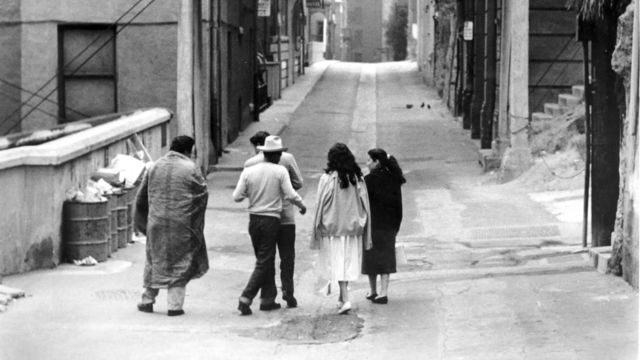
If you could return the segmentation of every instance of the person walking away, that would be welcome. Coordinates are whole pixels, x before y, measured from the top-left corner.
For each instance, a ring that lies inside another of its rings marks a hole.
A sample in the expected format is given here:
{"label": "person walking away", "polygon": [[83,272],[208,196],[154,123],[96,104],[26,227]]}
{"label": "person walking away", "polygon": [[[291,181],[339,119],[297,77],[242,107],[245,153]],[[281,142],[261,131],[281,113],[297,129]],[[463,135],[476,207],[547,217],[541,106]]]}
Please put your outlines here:
{"label": "person walking away", "polygon": [[194,143],[193,137],[179,136],[172,140],[170,151],[151,166],[145,175],[136,197],[134,215],[134,225],[137,231],[147,235],[146,250],[146,258],[143,279],[144,292],[137,309],[143,312],[153,312],[153,305],[160,289],[167,288],[168,316],[175,316],[184,314],[183,306],[187,282],[205,274],[209,268],[208,255],[203,231],[208,197],[207,184],[199,168],[190,158]]}
{"label": "person walking away", "polygon": [[[282,206],[281,220],[276,239],[277,250],[280,258],[280,275],[282,290],[282,299],[287,302],[287,307],[292,308],[297,307],[297,301],[294,295],[294,281],[293,281],[295,262],[295,234],[296,230],[295,221],[295,210],[293,204],[287,201],[283,201]],[[280,160],[278,164],[283,166],[287,169],[293,189],[297,191],[303,186],[303,178],[293,155],[283,150]],[[256,154],[244,163],[245,168],[264,162],[264,154],[257,149],[258,146],[263,146],[266,138],[271,134],[265,131],[259,131],[251,137],[250,141],[254,147]]]}
{"label": "person walking away", "polygon": [[276,244],[276,239],[280,225],[283,198],[299,207],[301,215],[306,212],[306,207],[301,198],[292,187],[288,172],[283,166],[277,165],[280,160],[282,152],[286,150],[279,136],[268,136],[265,140],[265,145],[256,148],[263,153],[265,161],[243,169],[233,194],[234,201],[239,202],[248,197],[249,202],[248,211],[250,215],[249,226],[249,231],[256,258],[255,268],[239,300],[238,309],[242,315],[248,315],[252,313],[250,307],[254,297],[261,291],[261,301],[260,310],[265,311],[275,310],[281,307],[275,300],[277,293],[275,282],[275,271],[274,264]]}
{"label": "person walking away", "polygon": [[371,228],[370,213],[367,190],[360,167],[358,166],[352,153],[344,143],[337,143],[329,150],[327,167],[318,184],[316,209],[313,223],[311,249],[320,249],[320,268],[330,281],[329,286],[334,282],[338,282],[340,291],[338,302],[338,314],[347,314],[352,308],[348,293],[348,282],[357,280],[360,274],[363,248],[367,249],[371,248]]}
{"label": "person walking away", "polygon": [[[362,273],[369,276],[370,292],[366,298],[377,304],[388,304],[388,289],[390,274],[396,272],[395,241],[402,219],[403,213],[401,187],[406,181],[396,159],[392,156],[389,156],[385,150],[379,148],[375,148],[368,151],[367,166],[371,172],[365,176],[371,210],[372,236],[372,249],[364,251],[362,269]],[[377,278],[379,274],[381,281],[381,292],[377,294]]]}

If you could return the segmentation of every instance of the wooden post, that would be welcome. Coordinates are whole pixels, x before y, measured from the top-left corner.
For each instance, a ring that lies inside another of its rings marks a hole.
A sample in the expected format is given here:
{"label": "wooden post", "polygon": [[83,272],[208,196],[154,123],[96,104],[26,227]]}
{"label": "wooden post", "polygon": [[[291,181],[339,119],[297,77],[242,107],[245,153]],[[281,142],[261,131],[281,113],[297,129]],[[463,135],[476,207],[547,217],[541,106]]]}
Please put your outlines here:
{"label": "wooden post", "polygon": [[529,116],[528,86],[529,80],[529,0],[507,0],[505,4],[508,8],[509,13],[510,41],[510,62],[508,107],[509,120],[510,146],[506,151],[503,158],[499,176],[500,182],[507,182],[520,175],[531,166],[531,153],[528,138]]}
{"label": "wooden post", "polygon": [[481,111],[484,98],[484,59],[484,39],[485,33],[484,26],[485,10],[484,5],[487,0],[475,0],[474,23],[474,30],[473,28],[474,37],[473,41],[474,45],[474,68],[473,91],[471,109],[471,139],[479,139],[481,135]]}
{"label": "wooden post", "polygon": [[603,16],[596,18],[594,36],[592,43],[592,54],[593,74],[595,79],[594,86],[592,126],[592,247],[607,246],[611,244],[611,234],[614,228],[619,190],[619,149],[621,117],[618,110],[615,84],[617,76],[611,67],[611,57],[616,42],[617,22],[616,12],[608,5],[604,10]]}
{"label": "wooden post", "polygon": [[497,38],[496,26],[497,10],[497,0],[486,0],[486,9],[485,26],[486,34],[485,51],[486,57],[484,67],[485,78],[484,85],[484,99],[482,104],[481,117],[481,149],[490,149],[493,137],[493,121],[495,105],[496,72]]}
{"label": "wooden post", "polygon": [[[473,41],[465,41],[465,66],[463,98],[463,129],[471,129],[471,121],[473,90],[474,66],[474,52]],[[473,22],[474,6],[473,0],[464,0],[464,18],[465,22]]]}
{"label": "wooden post", "polygon": [[510,83],[509,78],[511,62],[511,27],[509,6],[507,6],[508,0],[502,0],[502,6],[501,43],[499,96],[498,104],[499,108],[498,113],[498,121],[492,144],[492,148],[494,156],[502,156],[510,144],[509,125],[508,110],[509,88]]}

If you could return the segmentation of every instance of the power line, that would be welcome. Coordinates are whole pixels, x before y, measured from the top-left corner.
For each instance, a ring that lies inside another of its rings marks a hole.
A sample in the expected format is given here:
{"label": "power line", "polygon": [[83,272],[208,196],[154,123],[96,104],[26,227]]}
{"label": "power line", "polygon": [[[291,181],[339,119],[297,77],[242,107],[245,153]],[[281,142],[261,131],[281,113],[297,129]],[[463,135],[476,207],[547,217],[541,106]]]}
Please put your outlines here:
{"label": "power line", "polygon": [[[42,96],[21,87],[20,86],[1,78],[0,77],[0,82],[4,83],[8,85],[21,91],[34,96],[34,97],[43,98]],[[85,117],[89,117],[89,115],[83,113],[70,107],[66,106],[65,107],[66,109],[71,111],[77,114]],[[58,105],[58,102],[48,99],[46,101],[53,104]],[[62,118],[56,115],[57,118],[62,120],[66,120],[63,116]],[[21,99],[13,99],[19,102],[21,102]],[[27,105],[29,104],[24,104]]]}
{"label": "power line", "polygon": [[[4,96],[4,97],[8,98],[17,102],[21,101],[21,99],[14,96],[1,91],[0,90],[0,95]],[[53,114],[45,110],[41,109],[36,109],[39,111],[56,119],[56,120],[60,120],[59,116],[55,114]],[[25,106],[33,107],[33,105],[26,104]]]}
{"label": "power line", "polygon": [[[57,72],[39,88],[35,92],[36,95],[54,80],[69,66],[83,54],[93,45],[101,39],[103,34],[102,33],[95,37],[88,45],[65,64],[64,63],[61,70]],[[135,8],[139,4],[145,0],[138,0],[130,7],[117,19],[107,28],[110,29],[117,26],[119,22]],[[32,94],[27,100],[23,102],[10,114],[6,117],[3,123],[7,121],[21,110],[23,106],[24,106],[36,96]],[[21,117],[17,123],[18,124],[22,121],[24,117]],[[42,102],[41,102],[36,105],[36,107],[40,106]],[[143,11],[148,7],[148,5],[141,10]],[[107,41],[107,43],[113,39],[113,37]],[[91,58],[95,53],[91,55],[87,60]],[[57,86],[53,91],[57,90]],[[13,130],[14,126],[9,131]],[[83,62],[80,66],[84,65]],[[103,45],[99,50],[105,45]],[[154,2],[155,0],[150,1]],[[135,15],[133,19],[135,19]]]}

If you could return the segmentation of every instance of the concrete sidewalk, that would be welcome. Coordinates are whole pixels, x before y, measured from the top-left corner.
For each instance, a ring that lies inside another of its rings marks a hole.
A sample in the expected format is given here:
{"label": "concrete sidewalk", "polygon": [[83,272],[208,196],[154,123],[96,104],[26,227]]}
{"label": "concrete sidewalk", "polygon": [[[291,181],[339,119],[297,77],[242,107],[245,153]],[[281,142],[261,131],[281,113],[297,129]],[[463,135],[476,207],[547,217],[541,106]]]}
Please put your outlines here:
{"label": "concrete sidewalk", "polygon": [[210,167],[214,171],[241,171],[245,161],[254,154],[254,150],[249,140],[258,130],[266,131],[273,135],[280,135],[290,122],[293,114],[323,75],[325,71],[332,63],[338,62],[336,61],[327,60],[315,63],[311,66],[305,69],[305,74],[297,78],[295,83],[283,90],[280,99],[274,101],[272,105],[260,114],[260,120],[256,122],[252,122],[249,126],[239,133],[238,138],[231,143],[224,151],[217,164]]}

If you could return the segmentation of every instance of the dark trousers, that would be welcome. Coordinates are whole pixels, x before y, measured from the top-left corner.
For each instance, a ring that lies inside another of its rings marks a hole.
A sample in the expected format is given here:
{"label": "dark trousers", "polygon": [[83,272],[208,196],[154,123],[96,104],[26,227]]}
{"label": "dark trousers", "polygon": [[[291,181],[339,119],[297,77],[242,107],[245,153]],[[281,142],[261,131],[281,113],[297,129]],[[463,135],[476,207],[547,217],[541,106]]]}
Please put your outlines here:
{"label": "dark trousers", "polygon": [[277,292],[275,282],[275,264],[276,240],[280,224],[280,218],[250,214],[249,231],[256,258],[255,266],[252,274],[241,296],[240,301],[250,304],[260,290],[261,294],[261,303],[266,304],[274,302]]}
{"label": "dark trousers", "polygon": [[283,297],[293,296],[294,292],[293,276],[294,272],[295,252],[295,231],[296,229],[295,224],[285,224],[280,225],[276,242],[280,259],[280,273]]}

